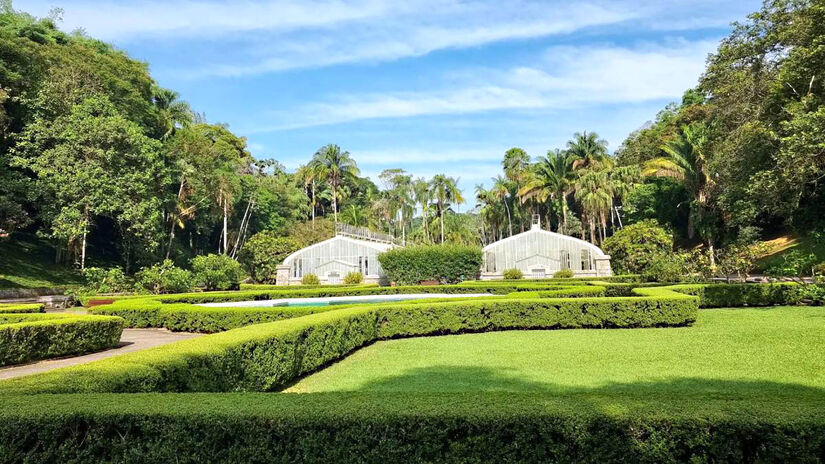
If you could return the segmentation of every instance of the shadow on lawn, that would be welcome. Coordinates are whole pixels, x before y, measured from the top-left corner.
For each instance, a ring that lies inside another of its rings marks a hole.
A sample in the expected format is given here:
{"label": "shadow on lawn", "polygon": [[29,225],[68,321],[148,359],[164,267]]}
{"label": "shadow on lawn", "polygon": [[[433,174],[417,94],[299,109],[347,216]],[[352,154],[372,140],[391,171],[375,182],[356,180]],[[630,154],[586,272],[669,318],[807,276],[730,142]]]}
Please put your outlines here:
{"label": "shadow on lawn", "polygon": [[711,399],[804,398],[825,399],[825,389],[790,383],[753,380],[699,378],[695,377],[625,383],[609,383],[596,387],[578,387],[537,381],[520,377],[513,371],[476,367],[454,366],[434,366],[409,370],[401,375],[377,379],[366,383],[357,390],[362,391],[393,392],[511,392],[562,395],[578,394],[614,396],[618,395],[643,398],[654,396],[699,396]]}

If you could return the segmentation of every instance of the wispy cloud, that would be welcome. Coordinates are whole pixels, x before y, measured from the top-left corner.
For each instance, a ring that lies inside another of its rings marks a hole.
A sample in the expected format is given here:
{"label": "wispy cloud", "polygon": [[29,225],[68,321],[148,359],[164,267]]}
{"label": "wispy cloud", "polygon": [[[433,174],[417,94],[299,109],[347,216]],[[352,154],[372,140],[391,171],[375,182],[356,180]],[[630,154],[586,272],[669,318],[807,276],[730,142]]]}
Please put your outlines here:
{"label": "wispy cloud", "polygon": [[484,76],[484,81],[473,77],[453,88],[422,92],[373,93],[332,97],[326,101],[315,102],[281,113],[272,113],[272,125],[256,128],[255,133],[341,123],[367,119],[392,118],[431,115],[473,113],[497,110],[541,109],[634,102],[677,97],[686,89],[695,85],[703,69],[706,57],[715,45],[714,41],[679,41],[668,45],[643,45],[631,48],[608,46],[553,47],[548,50],[539,66],[485,70],[476,74]]}

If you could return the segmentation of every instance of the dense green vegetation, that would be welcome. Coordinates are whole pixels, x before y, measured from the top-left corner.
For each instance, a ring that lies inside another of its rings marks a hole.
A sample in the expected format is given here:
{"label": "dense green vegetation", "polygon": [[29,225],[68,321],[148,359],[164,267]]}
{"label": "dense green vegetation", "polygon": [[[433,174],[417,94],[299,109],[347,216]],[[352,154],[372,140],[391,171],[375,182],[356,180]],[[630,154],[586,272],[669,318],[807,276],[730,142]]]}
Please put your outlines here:
{"label": "dense green vegetation", "polygon": [[[90,316],[53,313],[33,313],[32,308],[18,306],[9,308],[6,314],[6,308],[0,307],[0,366],[56,357],[81,354],[113,347],[119,343],[124,322],[120,317],[94,315]],[[42,306],[38,305],[37,310],[42,310]]]}
{"label": "dense green vegetation", "polygon": [[[333,143],[322,147],[293,174],[274,161],[252,159],[243,139],[223,125],[207,123],[169,90],[158,88],[144,64],[93,38],[59,31],[55,18],[36,19],[5,6],[0,12],[1,98],[0,128],[0,230],[38,232],[55,250],[48,260],[78,266],[118,263],[128,275],[169,258],[179,266],[187,266],[193,256],[214,252],[242,260],[253,280],[272,282],[275,264],[292,250],[332,236],[335,221],[382,231],[409,242],[483,245],[526,229],[537,214],[545,227],[601,244],[626,226],[649,220],[658,222],[672,238],[671,248],[702,246],[692,252],[664,253],[657,260],[622,261],[619,269],[671,277],[678,274],[747,276],[764,250],[747,247],[762,238],[790,232],[816,241],[812,249],[821,249],[822,185],[822,100],[825,96],[818,42],[825,14],[820,4],[803,0],[772,0],[736,27],[711,57],[696,89],[687,89],[681,101],[665,107],[651,124],[632,134],[613,155],[595,132],[576,133],[565,146],[535,158],[518,147],[507,151],[491,187],[476,188],[474,210],[458,214],[455,207],[469,198],[458,189],[456,179],[443,174],[417,179],[400,169],[386,169],[375,181],[360,176],[355,156]],[[21,268],[0,269],[2,286],[41,286],[72,281],[72,277]],[[13,233],[9,239],[16,248],[20,236]]]}
{"label": "dense green vegetation", "polygon": [[339,362],[302,380],[288,390],[296,392],[365,391],[443,392],[496,391],[544,392],[557,394],[599,389],[602,393],[619,395],[631,385],[649,384],[658,390],[656,395],[732,395],[773,397],[789,385],[812,392],[825,390],[825,370],[816,354],[825,341],[825,312],[822,308],[775,307],[768,309],[717,309],[700,311],[695,323],[689,327],[673,329],[530,331],[516,331],[383,341],[362,349]]}
{"label": "dense green vegetation", "polygon": [[466,245],[419,245],[389,250],[378,255],[378,259],[389,280],[404,285],[415,285],[423,281],[433,281],[437,283],[454,283],[478,278],[482,263],[482,254],[480,248]]}

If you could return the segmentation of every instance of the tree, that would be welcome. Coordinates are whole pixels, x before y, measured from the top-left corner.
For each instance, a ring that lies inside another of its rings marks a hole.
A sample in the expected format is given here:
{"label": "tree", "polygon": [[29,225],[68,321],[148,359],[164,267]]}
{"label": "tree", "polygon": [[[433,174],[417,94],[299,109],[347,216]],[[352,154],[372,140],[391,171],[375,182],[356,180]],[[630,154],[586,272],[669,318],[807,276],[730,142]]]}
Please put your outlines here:
{"label": "tree", "polygon": [[340,189],[343,182],[357,176],[359,172],[356,162],[347,151],[341,151],[340,147],[334,144],[330,144],[323,147],[316,152],[313,162],[316,163],[318,171],[321,177],[327,181],[331,189],[334,221],[337,225],[338,219],[338,205]]}
{"label": "tree", "polygon": [[509,199],[513,196],[511,191],[514,186],[512,182],[500,175],[492,178],[493,184],[490,193],[499,201],[503,204],[507,213],[509,236],[513,235],[511,211],[509,204]]}
{"label": "tree", "polygon": [[457,180],[442,174],[436,174],[432,179],[430,183],[431,195],[436,201],[441,232],[441,243],[444,244],[444,214],[447,207],[452,203],[463,203],[464,199],[461,195],[461,192],[457,185]]}
{"label": "tree", "polygon": [[422,226],[424,230],[424,237],[426,242],[431,242],[429,235],[427,220],[430,198],[430,184],[423,178],[418,178],[413,183],[413,194],[416,202],[421,209],[422,219]]}
{"label": "tree", "polygon": [[42,206],[41,217],[51,228],[51,236],[65,244],[71,253],[78,255],[81,269],[85,268],[86,260],[87,237],[96,217],[105,216],[114,220],[127,240],[141,243],[141,248],[152,250],[157,247],[161,208],[159,193],[165,178],[165,170],[160,152],[160,143],[145,136],[140,127],[122,117],[105,97],[89,98],[73,108],[70,114],[56,118],[53,122],[41,118],[26,128],[15,150],[14,164],[34,172]]}
{"label": "tree", "polygon": [[[606,238],[606,213],[610,210],[612,203],[612,189],[609,178],[606,171],[599,171],[587,170],[580,175],[576,182],[575,192],[576,198],[582,206],[584,215],[589,225],[591,243],[597,244]],[[601,232],[600,237],[596,237],[596,224],[601,223]]]}
{"label": "tree", "polygon": [[709,192],[711,182],[706,159],[703,149],[707,139],[705,126],[701,122],[682,127],[682,133],[678,138],[662,146],[665,156],[650,160],[644,164],[643,174],[647,176],[665,177],[673,179],[681,183],[692,198],[688,227],[688,237],[693,238],[696,227],[698,223],[708,244],[713,264],[713,231],[709,225],[710,213]]}
{"label": "tree", "polygon": [[548,151],[546,156],[539,158],[532,170],[533,174],[527,184],[518,192],[523,202],[527,199],[535,199],[541,203],[551,199],[556,201],[561,214],[560,229],[562,233],[567,233],[567,198],[573,189],[575,180],[574,164],[576,157],[560,150]]}
{"label": "tree", "polygon": [[604,252],[610,255],[616,272],[624,273],[643,274],[657,258],[672,251],[673,239],[671,235],[654,220],[645,220],[625,227],[606,239],[603,244]]}
{"label": "tree", "polygon": [[612,162],[607,151],[607,142],[599,137],[597,133],[584,131],[583,133],[575,133],[573,139],[567,143],[567,152],[575,158],[573,165],[574,169],[598,169],[611,166]]}
{"label": "tree", "polygon": [[179,128],[185,128],[192,124],[195,118],[193,113],[188,103],[179,100],[179,96],[178,92],[158,87],[153,88],[153,100],[160,113],[160,122],[163,132],[161,136],[162,141],[168,138]]}

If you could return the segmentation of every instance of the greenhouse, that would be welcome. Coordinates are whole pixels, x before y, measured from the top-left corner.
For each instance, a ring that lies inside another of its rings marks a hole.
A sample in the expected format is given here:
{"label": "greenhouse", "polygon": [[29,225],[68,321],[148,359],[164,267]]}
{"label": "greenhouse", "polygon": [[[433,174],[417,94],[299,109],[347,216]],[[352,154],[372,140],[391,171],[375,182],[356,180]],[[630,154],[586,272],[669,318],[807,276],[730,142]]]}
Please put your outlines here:
{"label": "greenhouse", "polygon": [[344,277],[351,272],[358,272],[362,274],[364,283],[378,283],[385,275],[377,259],[378,254],[397,246],[389,240],[384,240],[375,237],[375,234],[361,236],[344,234],[339,228],[338,234],[334,237],[299,250],[288,256],[278,268],[277,285],[293,285],[300,284],[304,276],[311,274],[316,275],[323,284],[334,284],[341,283]]}
{"label": "greenhouse", "polygon": [[555,272],[565,269],[571,270],[575,276],[594,277],[611,275],[610,257],[595,245],[577,238],[541,229],[540,224],[534,223],[530,230],[495,242],[483,248],[483,266],[480,278],[487,280],[501,279],[505,270],[514,269],[520,270],[526,278],[551,278]]}

